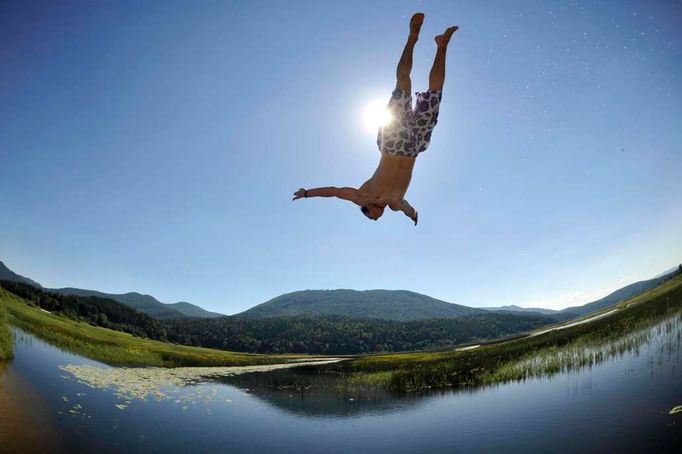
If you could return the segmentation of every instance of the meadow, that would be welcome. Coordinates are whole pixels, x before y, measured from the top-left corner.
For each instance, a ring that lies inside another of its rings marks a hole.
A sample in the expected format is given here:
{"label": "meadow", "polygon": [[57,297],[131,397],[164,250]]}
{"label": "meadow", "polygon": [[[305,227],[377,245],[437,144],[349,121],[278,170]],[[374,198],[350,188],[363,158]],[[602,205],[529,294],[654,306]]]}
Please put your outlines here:
{"label": "meadow", "polygon": [[606,359],[634,349],[646,341],[652,326],[665,321],[664,327],[679,338],[681,334],[682,292],[682,274],[647,292],[596,313],[571,321],[571,323],[616,310],[612,314],[581,324],[540,334],[488,343],[468,350],[460,349],[446,351],[362,356],[349,361],[324,367],[325,371],[353,377],[350,382],[357,386],[374,386],[400,392],[418,392],[434,389],[446,389],[481,386],[497,383],[546,376],[599,363]]}
{"label": "meadow", "polygon": [[0,305],[0,361],[10,359],[12,358],[13,345],[12,344],[12,336],[9,327],[8,319],[8,315],[6,310],[4,306]]}
{"label": "meadow", "polygon": [[[12,324],[56,346],[114,366],[154,366],[169,367],[192,366],[239,366],[280,363],[303,356],[300,355],[266,355],[242,353],[179,345],[136,337],[127,333],[94,326],[87,323],[53,315],[44,310],[30,305],[26,301],[0,288],[0,310],[7,313]],[[0,346],[5,345],[6,337],[2,333],[9,335],[9,330],[0,328]],[[7,326],[4,322],[0,326]]]}

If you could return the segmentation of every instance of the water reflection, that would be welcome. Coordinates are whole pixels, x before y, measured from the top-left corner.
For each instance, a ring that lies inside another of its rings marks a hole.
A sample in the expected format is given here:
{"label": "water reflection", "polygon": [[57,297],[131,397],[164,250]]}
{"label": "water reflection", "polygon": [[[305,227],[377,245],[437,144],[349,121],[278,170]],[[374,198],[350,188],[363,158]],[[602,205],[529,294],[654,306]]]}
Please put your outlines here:
{"label": "water reflection", "polygon": [[398,411],[413,409],[426,404],[427,400],[423,396],[394,393],[378,388],[357,388],[351,382],[349,377],[322,373],[311,370],[284,370],[265,374],[251,374],[218,378],[214,380],[236,387],[258,399],[283,411],[298,415],[313,417],[350,417],[362,414],[378,415]]}
{"label": "water reflection", "polygon": [[[591,336],[563,346],[550,348],[530,353],[519,360],[510,362],[491,374],[490,383],[480,386],[413,394],[391,392],[378,387],[360,385],[347,375],[321,373],[313,369],[286,370],[257,376],[253,374],[215,379],[246,390],[256,397],[282,410],[308,416],[320,415],[347,416],[365,412],[380,413],[422,405],[430,397],[455,393],[473,393],[512,382],[524,382],[541,378],[550,378],[562,373],[579,374],[582,369],[590,369],[602,363],[616,361],[627,355],[640,356],[645,346],[656,345],[646,350],[647,359],[646,364],[653,378],[656,369],[661,369],[673,359],[679,362],[682,349],[682,311],[676,310],[640,323],[636,329],[609,336]],[[677,370],[673,364],[671,374],[676,376]]]}
{"label": "water reflection", "polygon": [[[114,369],[53,347],[17,330],[16,358],[9,368],[39,393],[40,405],[21,396],[19,407],[30,408],[31,419],[42,413],[68,444],[68,450],[80,452],[218,451],[245,452],[333,452],[390,450],[394,452],[432,451],[437,452],[496,450],[555,450],[561,446],[576,450],[668,449],[682,442],[681,414],[669,414],[671,408],[682,403],[679,381],[681,323],[679,313],[648,327],[591,347],[595,359],[580,368],[484,388],[419,395],[394,394],[377,388],[359,387],[349,377],[304,370],[287,370],[223,377],[202,378],[192,383],[152,383],[163,394],[124,395],[116,385],[102,389],[59,367],[70,365],[86,366],[106,372]],[[17,395],[20,384],[4,381],[1,395]],[[35,419],[24,425],[28,435],[36,435]]]}
{"label": "water reflection", "polygon": [[54,418],[47,409],[47,405],[33,388],[30,383],[18,374],[9,361],[0,361],[0,446],[4,452],[46,452],[50,450],[58,450],[65,447],[56,430]]}

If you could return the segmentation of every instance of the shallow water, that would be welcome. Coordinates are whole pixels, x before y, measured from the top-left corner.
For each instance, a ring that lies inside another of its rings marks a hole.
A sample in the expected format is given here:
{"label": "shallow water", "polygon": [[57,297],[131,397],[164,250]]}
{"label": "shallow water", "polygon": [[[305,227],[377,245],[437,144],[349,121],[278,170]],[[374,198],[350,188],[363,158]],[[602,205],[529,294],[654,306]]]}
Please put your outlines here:
{"label": "shallow water", "polygon": [[[34,433],[55,434],[71,452],[333,452],[390,450],[394,452],[517,451],[672,450],[682,444],[682,413],[670,415],[669,410],[682,403],[680,318],[674,324],[657,324],[639,347],[582,370],[474,390],[415,396],[375,391],[359,395],[338,391],[338,378],[292,370],[199,380],[179,384],[148,377],[140,379],[149,382],[141,388],[135,380],[135,393],[126,392],[130,384],[119,378],[117,387],[94,380],[87,373],[75,374],[69,370],[89,370],[63,366],[85,365],[103,368],[107,366],[55,348],[28,334],[15,329],[15,360],[2,372],[2,393],[11,393],[30,413]],[[0,447],[8,447],[10,439],[16,448],[17,436],[0,427]]]}

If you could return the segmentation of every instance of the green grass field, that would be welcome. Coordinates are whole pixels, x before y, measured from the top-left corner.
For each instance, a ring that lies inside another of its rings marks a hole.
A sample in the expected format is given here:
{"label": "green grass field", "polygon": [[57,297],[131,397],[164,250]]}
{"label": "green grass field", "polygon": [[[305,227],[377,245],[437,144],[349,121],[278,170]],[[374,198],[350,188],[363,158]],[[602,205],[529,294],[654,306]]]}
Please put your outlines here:
{"label": "green grass field", "polygon": [[[177,367],[182,366],[238,366],[277,363],[304,356],[302,355],[265,355],[241,353],[178,345],[134,337],[129,334],[98,327],[50,314],[36,307],[29,306],[25,301],[0,288],[0,313],[7,312],[11,323],[24,330],[52,344],[87,357],[112,365]],[[4,331],[9,335],[9,330],[2,331],[2,327],[7,325],[0,322],[0,352],[4,351]]]}
{"label": "green grass field", "polygon": [[0,361],[10,359],[12,358],[12,349],[13,351],[12,338],[11,333],[9,329],[8,319],[8,315],[6,310],[4,306],[0,305]]}
{"label": "green grass field", "polygon": [[535,336],[490,343],[468,351],[456,351],[422,352],[363,356],[353,360],[325,367],[329,371],[344,374],[351,374],[355,383],[384,387],[396,391],[415,391],[476,386],[540,376],[545,376],[599,362],[605,358],[636,347],[652,325],[666,319],[676,320],[677,325],[670,328],[679,331],[679,315],[682,311],[682,276],[677,276],[654,289],[605,309],[565,323],[572,323],[617,309],[615,313],[584,324]]}

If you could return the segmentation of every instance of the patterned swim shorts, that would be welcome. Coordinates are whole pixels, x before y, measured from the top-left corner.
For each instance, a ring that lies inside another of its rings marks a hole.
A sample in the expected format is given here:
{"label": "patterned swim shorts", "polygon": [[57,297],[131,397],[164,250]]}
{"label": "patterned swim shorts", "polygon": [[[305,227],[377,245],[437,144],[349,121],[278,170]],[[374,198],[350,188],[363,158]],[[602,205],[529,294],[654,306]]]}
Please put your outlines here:
{"label": "patterned swim shorts", "polygon": [[416,107],[412,110],[412,99],[409,93],[396,88],[387,106],[392,116],[392,121],[387,125],[380,128],[378,133],[377,142],[380,152],[398,156],[415,157],[428,148],[432,132],[437,122],[439,107],[442,96],[442,91],[432,91],[416,93]]}

